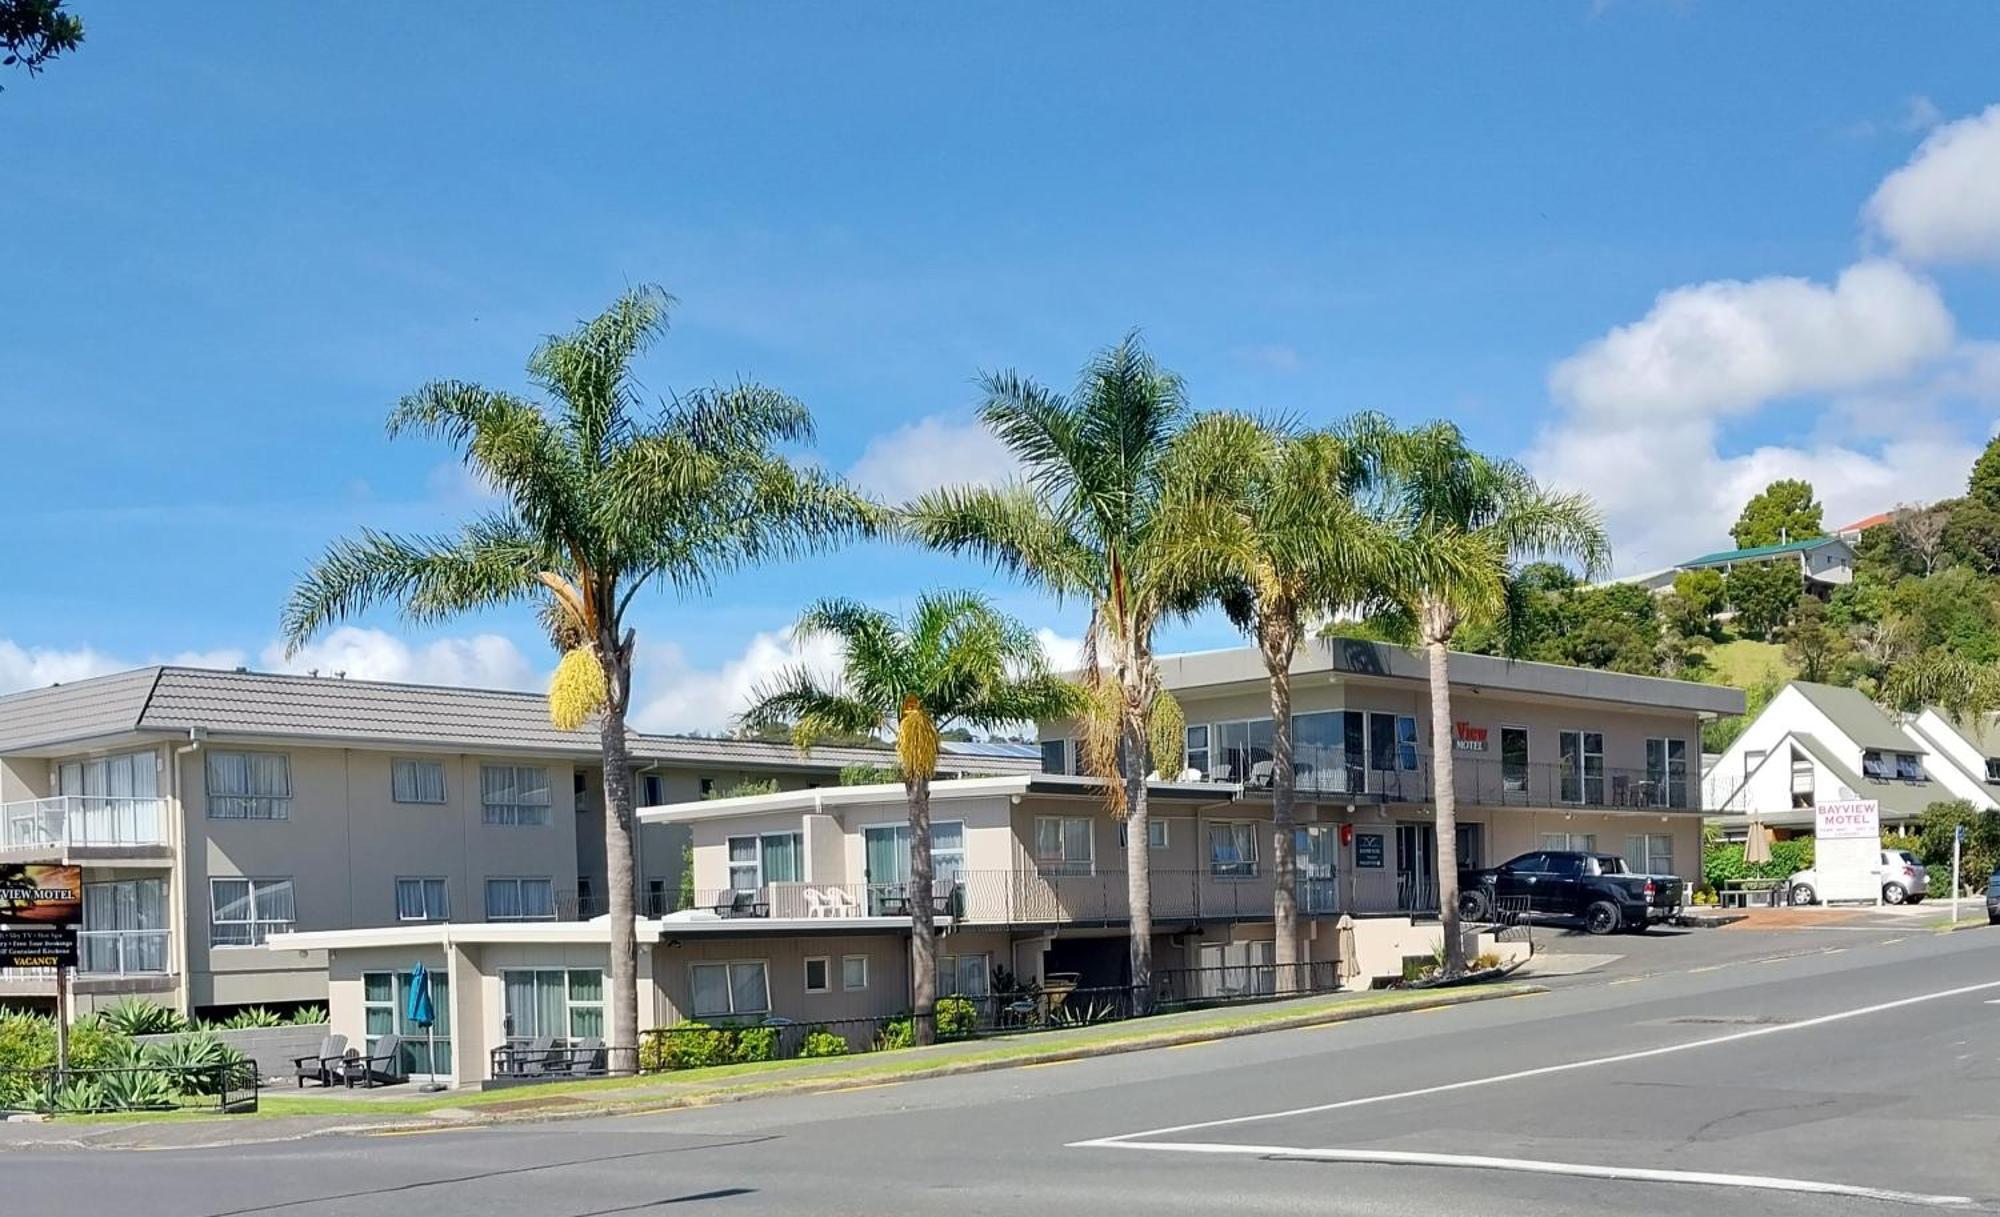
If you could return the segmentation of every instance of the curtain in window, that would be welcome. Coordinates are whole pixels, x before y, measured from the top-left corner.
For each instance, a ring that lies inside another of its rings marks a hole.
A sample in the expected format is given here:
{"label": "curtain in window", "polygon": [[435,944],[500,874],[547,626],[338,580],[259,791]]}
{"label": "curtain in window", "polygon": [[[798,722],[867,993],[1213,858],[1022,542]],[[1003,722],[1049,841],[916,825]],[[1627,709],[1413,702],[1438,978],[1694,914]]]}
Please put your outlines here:
{"label": "curtain in window", "polygon": [[257,921],[290,923],[295,920],[294,890],[292,880],[282,880],[257,882],[254,892]]}
{"label": "curtain in window", "polygon": [[215,920],[227,922],[246,921],[251,920],[251,889],[248,879],[214,879],[211,886]]}
{"label": "curtain in window", "polygon": [[517,882],[509,880],[488,880],[485,885],[486,899],[486,912],[489,920],[518,919],[521,915],[520,886]]}
{"label": "curtain in window", "polygon": [[536,987],[534,971],[507,970],[503,972],[504,1003],[507,1031],[510,1039],[522,1040],[535,1038],[541,1033],[535,999]]}
{"label": "curtain in window", "polygon": [[535,1004],[538,1035],[566,1036],[565,977],[562,971],[538,971],[533,974],[535,978]]}
{"label": "curtain in window", "polygon": [[755,891],[761,886],[759,873],[760,859],[760,846],[758,837],[733,837],[728,840],[730,890],[735,891]]}
{"label": "curtain in window", "polygon": [[989,995],[991,974],[988,965],[989,956],[983,953],[957,956],[956,978],[956,992],[967,997],[983,998]]}
{"label": "curtain in window", "polygon": [[520,903],[524,916],[531,919],[554,919],[553,882],[547,879],[522,880]]}
{"label": "curtain in window", "polygon": [[290,793],[289,784],[288,759],[284,754],[260,753],[246,754],[249,794],[266,797],[288,797]]}
{"label": "curtain in window", "polygon": [[761,1013],[768,1008],[765,967],[762,962],[748,963],[729,964],[729,981],[733,1012],[738,1013]]}
{"label": "curtain in window", "polygon": [[435,762],[398,760],[392,763],[392,797],[397,803],[443,803],[445,799],[443,766]]}
{"label": "curtain in window", "polygon": [[399,920],[421,920],[426,918],[422,880],[411,879],[398,879],[396,885],[397,916]]}
{"label": "curtain in window", "polygon": [[237,796],[247,793],[249,785],[247,754],[210,751],[207,755],[207,787],[210,798],[209,812],[212,816],[241,818],[249,814],[246,802]]}
{"label": "curtain in window", "polygon": [[729,1013],[730,1007],[729,979],[725,965],[711,965],[694,965],[691,970],[692,981],[691,1008],[697,1018]]}
{"label": "curtain in window", "polygon": [[1087,863],[1092,856],[1091,843],[1091,821],[1086,818],[1066,818],[1061,822],[1062,832],[1061,852],[1066,864],[1079,865]]}
{"label": "curtain in window", "polygon": [[964,837],[962,821],[939,821],[932,824],[933,864],[935,876],[940,879],[959,879],[964,868]]}
{"label": "curtain in window", "polygon": [[800,863],[801,845],[800,834],[782,833],[766,835],[761,839],[763,878],[766,883],[797,882],[803,877]]}
{"label": "curtain in window", "polygon": [[1036,840],[1035,849],[1037,860],[1061,861],[1063,849],[1061,821],[1053,818],[1041,818],[1036,821]]}
{"label": "curtain in window", "polygon": [[603,973],[596,969],[573,969],[568,972],[569,1025],[568,1034],[571,1038],[602,1037],[604,1033],[603,998]]}

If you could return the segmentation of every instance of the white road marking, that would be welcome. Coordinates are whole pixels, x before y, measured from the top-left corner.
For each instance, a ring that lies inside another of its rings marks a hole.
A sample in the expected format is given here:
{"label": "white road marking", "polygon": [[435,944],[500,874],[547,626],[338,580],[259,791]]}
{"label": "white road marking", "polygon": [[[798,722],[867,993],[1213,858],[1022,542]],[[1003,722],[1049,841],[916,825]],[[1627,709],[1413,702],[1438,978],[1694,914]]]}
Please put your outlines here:
{"label": "white road marking", "polygon": [[1659,1057],[1773,1035],[1795,1032],[1942,999],[2000,988],[1998,980],[1913,996],[1789,1023],[1767,1025],[1699,1040],[1487,1076],[1397,1092],[1355,1098],[1278,1111],[1183,1124],[1070,1143],[1070,1148],[1096,1148],[1176,1133],[1354,1108],[1603,1066]]}
{"label": "white road marking", "polygon": [[1930,1207],[1957,1207],[1971,1204],[1970,1197],[1928,1194],[1782,1177],[1628,1167],[1485,1156],[1365,1149],[1331,1149],[1216,1143],[1106,1141],[1100,1147],[1182,1153],[1232,1155],[1369,1164],[1470,1168],[1610,1180],[1702,1185],[1852,1197]]}

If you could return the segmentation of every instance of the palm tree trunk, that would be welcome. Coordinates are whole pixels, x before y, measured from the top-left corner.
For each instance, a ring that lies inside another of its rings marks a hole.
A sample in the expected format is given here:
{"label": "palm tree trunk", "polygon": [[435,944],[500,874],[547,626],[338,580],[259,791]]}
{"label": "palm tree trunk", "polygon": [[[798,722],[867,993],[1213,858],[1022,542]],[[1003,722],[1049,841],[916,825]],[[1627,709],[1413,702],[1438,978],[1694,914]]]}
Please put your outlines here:
{"label": "palm tree trunk", "polygon": [[1119,754],[1127,805],[1126,848],[1130,941],[1130,981],[1134,1014],[1149,1010],[1152,987],[1152,931],[1147,787],[1148,741],[1143,721],[1129,711],[1124,716],[1124,740]]}
{"label": "palm tree trunk", "polygon": [[609,1045],[606,1062],[613,1071],[635,1072],[638,1064],[637,948],[635,928],[635,882],[633,841],[633,788],[626,732],[626,713],[629,702],[630,676],[629,656],[609,634],[600,640],[599,654],[607,680],[607,702],[600,724],[603,770],[605,851],[609,925]]}
{"label": "palm tree trunk", "polygon": [[1428,663],[1432,727],[1437,879],[1439,906],[1447,975],[1456,975],[1465,971],[1465,956],[1459,917],[1454,772],[1454,751],[1447,643],[1451,632],[1447,614],[1428,608],[1424,615],[1424,644]]}
{"label": "palm tree trunk", "polygon": [[1280,992],[1292,990],[1298,961],[1298,920],[1296,896],[1296,781],[1293,765],[1293,740],[1289,670],[1293,644],[1290,632],[1275,626],[1261,632],[1260,643],[1269,676],[1269,693],[1272,717],[1273,903],[1277,987]]}
{"label": "palm tree trunk", "polygon": [[929,804],[930,800],[930,779],[926,776],[905,776],[910,834],[910,891],[913,1024],[914,1041],[920,1045],[936,1042],[935,1016],[937,981],[936,941],[932,895],[934,872]]}

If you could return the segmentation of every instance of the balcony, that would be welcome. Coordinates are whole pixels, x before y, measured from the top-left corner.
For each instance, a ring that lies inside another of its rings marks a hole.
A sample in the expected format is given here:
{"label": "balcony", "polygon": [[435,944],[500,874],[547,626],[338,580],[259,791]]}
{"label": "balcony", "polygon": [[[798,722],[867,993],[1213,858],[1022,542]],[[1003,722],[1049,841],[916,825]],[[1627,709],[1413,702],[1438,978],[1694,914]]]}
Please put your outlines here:
{"label": "balcony", "polygon": [[171,972],[171,932],[163,929],[153,930],[85,930],[78,933],[78,974],[80,978],[143,976],[161,976]]}
{"label": "balcony", "polygon": [[[1580,766],[1562,762],[1516,762],[1497,757],[1459,754],[1453,760],[1453,786],[1460,806],[1572,807],[1645,810],[1696,810],[1700,800],[1699,779],[1693,775],[1653,769],[1608,768],[1591,760]],[[1325,800],[1352,797],[1387,803],[1427,803],[1433,801],[1432,758],[1429,754],[1400,758],[1351,758],[1342,749],[1298,749],[1293,767],[1300,796]],[[1244,780],[1249,790],[1268,789],[1272,783],[1271,761],[1253,761]],[[1220,780],[1237,780],[1229,764],[1210,774]]]}
{"label": "balcony", "polygon": [[156,798],[69,795],[0,804],[0,849],[53,856],[164,855],[170,844],[166,800]]}

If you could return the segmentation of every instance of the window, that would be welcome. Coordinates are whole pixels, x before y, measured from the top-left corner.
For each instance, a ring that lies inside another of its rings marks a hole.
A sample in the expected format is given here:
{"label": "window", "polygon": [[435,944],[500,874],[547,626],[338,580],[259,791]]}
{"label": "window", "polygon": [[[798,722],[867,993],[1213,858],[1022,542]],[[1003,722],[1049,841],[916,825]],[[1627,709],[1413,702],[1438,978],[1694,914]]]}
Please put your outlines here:
{"label": "window", "polygon": [[1648,738],[1646,742],[1646,789],[1640,803],[1646,806],[1682,808],[1688,806],[1687,740],[1672,738]]}
{"label": "window", "polygon": [[573,1041],[587,1037],[602,1038],[605,1030],[603,972],[596,968],[502,969],[505,1033],[511,1044],[547,1037]]}
{"label": "window", "polygon": [[149,878],[87,883],[83,886],[83,924],[78,939],[78,972],[94,974],[167,973],[167,904],[164,879]]}
{"label": "window", "polygon": [[449,913],[446,880],[440,877],[399,877],[394,881],[398,921],[448,921]]}
{"label": "window", "polygon": [[290,878],[242,878],[211,878],[211,944],[215,946],[246,946],[262,944],[269,933],[290,931],[296,919],[293,882]]}
{"label": "window", "polygon": [[772,833],[760,835],[730,837],[727,841],[730,891],[759,892],[768,883],[795,882],[801,881],[802,835],[798,833]]}
{"label": "window", "polygon": [[489,825],[535,826],[549,824],[551,801],[548,771],[540,767],[504,765],[481,765],[482,820]]}
{"label": "window", "polygon": [[1251,781],[1258,764],[1271,762],[1272,722],[1268,719],[1216,724],[1213,728],[1214,747],[1209,777],[1214,780],[1244,783]]}
{"label": "window", "polygon": [[1209,842],[1211,873],[1214,877],[1237,878],[1255,877],[1257,871],[1257,824],[1250,822],[1218,822],[1209,825]]}
{"label": "window", "polygon": [[[1148,817],[1148,840],[1150,849],[1164,849],[1169,847],[1169,832],[1167,820]],[[1121,849],[1129,847],[1127,825],[1121,822],[1119,826],[1119,837]]]}
{"label": "window", "polygon": [[1887,780],[1890,775],[1889,766],[1880,750],[1864,750],[1862,757],[1862,771],[1865,778],[1880,780]]}
{"label": "window", "polygon": [[210,751],[206,755],[207,808],[210,819],[288,819],[291,796],[288,755],[280,753]]}
{"label": "window", "polygon": [[1540,835],[1539,848],[1549,851],[1596,852],[1596,835],[1586,833],[1545,832]]}
{"label": "window", "polygon": [[66,830],[72,844],[80,845],[165,840],[161,806],[158,801],[159,759],[151,750],[62,763],[55,768],[56,794],[78,797],[67,813]]}
{"label": "window", "polygon": [[939,996],[957,995],[974,998],[983,998],[991,995],[991,957],[989,953],[973,953],[958,955],[944,955],[939,958]]}
{"label": "window", "polygon": [[711,777],[701,777],[698,784],[699,793],[702,798],[709,798],[715,792],[715,779]]}
{"label": "window", "polygon": [[1086,817],[1044,817],[1035,819],[1035,861],[1045,873],[1087,875],[1091,873],[1093,859],[1092,842],[1092,820]]}
{"label": "window", "polygon": [[1040,745],[1042,773],[1059,775],[1069,773],[1068,752],[1068,741],[1064,739],[1043,740]]}
{"label": "window", "polygon": [[486,918],[490,921],[506,921],[555,920],[552,879],[544,877],[524,878],[488,878],[485,882]]}
{"label": "window", "polygon": [[847,991],[856,991],[865,990],[868,986],[868,955],[845,955],[842,960],[842,988]]}
{"label": "window", "polygon": [[962,821],[934,821],[932,825],[932,854],[934,879],[959,881],[963,876],[965,860],[964,829]]}
{"label": "window", "polygon": [[1990,784],[2000,784],[2000,758],[1987,758],[1985,762],[1985,781]]}
{"label": "window", "polygon": [[1529,759],[1530,737],[1529,728],[1502,726],[1500,730],[1500,741],[1502,772],[1502,788],[1504,794],[1525,794],[1529,788]]}
{"label": "window", "polygon": [[363,977],[363,999],[366,1052],[373,1054],[381,1037],[392,1034],[401,1036],[401,1068],[411,1075],[445,1076],[452,1071],[451,1003],[448,977],[442,968],[426,972],[436,1024],[428,1029],[417,1027],[406,1020],[413,977],[410,971],[367,971]]}
{"label": "window", "polygon": [[1484,853],[1484,825],[1475,823],[1461,823],[1456,825],[1454,838],[1457,857],[1457,865],[1461,870],[1482,868]]}
{"label": "window", "polygon": [[804,988],[806,993],[824,993],[831,992],[830,957],[807,957],[804,961]]}
{"label": "window", "polygon": [[655,773],[640,774],[640,779],[643,804],[647,806],[663,806],[666,802],[662,775]]}
{"label": "window", "polygon": [[392,760],[392,800],[397,803],[414,804],[442,804],[446,802],[445,774],[442,762],[418,760]]}
{"label": "window", "polygon": [[1896,753],[1895,758],[1895,776],[1899,781],[1920,782],[1926,780],[1919,755],[1907,753]]}
{"label": "window", "polygon": [[1185,732],[1185,766],[1204,778],[1208,775],[1210,764],[1209,727],[1205,725],[1189,725]]}
{"label": "window", "polygon": [[691,1013],[697,1019],[718,1016],[766,1014],[770,1009],[767,967],[763,960],[691,964]]}
{"label": "window", "polygon": [[1649,875],[1677,875],[1674,863],[1672,838],[1671,834],[1630,834],[1626,839],[1624,859],[1628,869],[1634,873]]}
{"label": "window", "polygon": [[1604,804],[1604,762],[1602,733],[1591,731],[1562,731],[1559,736],[1562,801],[1597,806]]}

